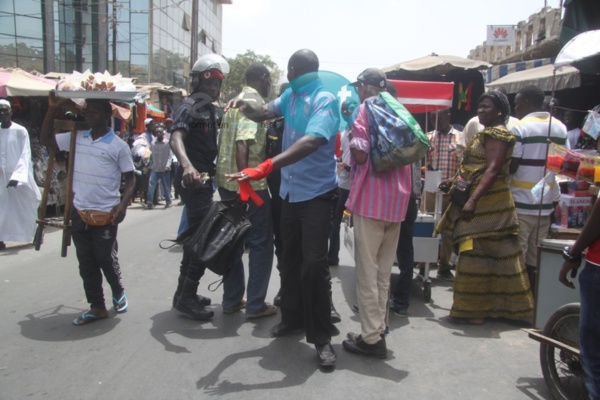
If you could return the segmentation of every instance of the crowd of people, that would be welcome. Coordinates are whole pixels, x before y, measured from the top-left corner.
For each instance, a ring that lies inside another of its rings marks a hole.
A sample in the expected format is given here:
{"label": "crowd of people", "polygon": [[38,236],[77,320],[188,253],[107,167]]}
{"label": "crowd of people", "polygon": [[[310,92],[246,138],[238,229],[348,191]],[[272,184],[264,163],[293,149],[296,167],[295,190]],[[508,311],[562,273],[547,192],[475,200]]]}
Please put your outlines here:
{"label": "crowd of people", "polygon": [[[532,285],[536,275],[538,246],[548,233],[551,215],[560,194],[554,175],[543,177],[547,140],[567,148],[584,142],[565,114],[568,127],[544,109],[545,92],[535,86],[524,87],[515,97],[514,118],[507,97],[501,90],[488,91],[479,98],[476,116],[461,131],[452,125],[452,112],[447,108],[429,114],[435,128],[427,134],[430,147],[423,160],[378,173],[370,162],[371,132],[367,105],[386,91],[396,98],[395,90],[381,70],[368,67],[354,82],[361,103],[350,107],[325,88],[319,76],[319,61],[315,52],[303,48],[289,58],[287,76],[289,83],[274,101],[265,102],[272,84],[268,67],[256,62],[245,70],[245,87],[224,109],[224,115],[216,103],[230,66],[215,53],[201,57],[191,69],[191,94],[166,124],[146,120],[146,131],[126,143],[109,126],[111,107],[107,100],[87,100],[85,118],[90,130],[77,132],[73,185],[72,234],[89,309],[72,322],[81,326],[108,317],[102,286],[103,274],[111,288],[114,312],[123,313],[129,308],[117,255],[117,231],[135,195],[149,211],[158,204],[157,184],[160,182],[166,209],[172,206],[172,182],[184,205],[180,232],[201,222],[217,191],[221,200],[238,198],[238,182],[248,181],[263,205],[249,203],[247,215],[253,225],[243,244],[236,249],[229,273],[224,276],[222,312],[229,315],[245,309],[248,320],[281,314],[281,321],[270,330],[272,338],[304,332],[308,343],[314,344],[320,366],[333,367],[337,359],[331,343],[331,324],[341,321],[332,297],[330,268],[339,264],[340,226],[344,212],[351,214],[354,228],[354,253],[360,333],[349,332],[342,348],[362,356],[386,358],[386,316],[389,311],[400,317],[408,316],[410,286],[415,266],[412,232],[419,208],[424,212],[433,211],[436,194],[422,190],[422,171],[440,171],[443,215],[434,233],[441,235],[437,278],[453,282],[453,302],[448,322],[482,325],[490,318],[527,319],[533,315]],[[27,131],[10,120],[10,102],[0,99],[0,143],[10,156],[0,158],[2,186],[0,204],[11,211],[0,216],[0,240],[28,241],[32,238],[40,195],[33,183]],[[189,318],[205,321],[214,317],[211,299],[197,292],[205,270],[184,246],[172,307]],[[54,134],[52,122],[66,100],[51,94],[40,137],[41,144],[68,150],[71,133]],[[274,259],[280,276],[280,289],[272,304],[265,301]],[[573,262],[599,235],[590,232],[572,248]],[[538,203],[533,202],[530,191],[542,179],[550,180],[550,188]],[[394,260],[401,270],[396,286],[389,288]],[[247,285],[241,255],[248,249]],[[351,123],[340,133],[340,112]]]}

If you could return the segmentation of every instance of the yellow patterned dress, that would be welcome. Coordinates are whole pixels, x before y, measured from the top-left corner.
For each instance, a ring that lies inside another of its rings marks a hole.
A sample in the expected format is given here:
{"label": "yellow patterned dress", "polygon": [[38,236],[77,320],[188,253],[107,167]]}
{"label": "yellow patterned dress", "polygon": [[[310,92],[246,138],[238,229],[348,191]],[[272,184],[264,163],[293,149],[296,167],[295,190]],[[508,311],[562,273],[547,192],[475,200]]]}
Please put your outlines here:
{"label": "yellow patterned dress", "polygon": [[476,136],[465,149],[464,158],[459,167],[462,176],[473,181],[470,193],[477,187],[487,167],[484,144],[487,137],[503,141],[510,146],[502,170],[494,183],[476,204],[475,215],[469,222],[459,218],[463,207],[450,203],[436,229],[436,234],[442,231],[452,235],[454,248],[461,251],[458,259],[454,289],[453,305],[450,313],[451,317],[475,319],[492,317],[497,318],[501,317],[513,319],[531,317],[533,312],[533,299],[522,252],[517,236],[519,228],[514,202],[507,184],[508,170],[515,138],[507,129],[494,127],[485,129]]}

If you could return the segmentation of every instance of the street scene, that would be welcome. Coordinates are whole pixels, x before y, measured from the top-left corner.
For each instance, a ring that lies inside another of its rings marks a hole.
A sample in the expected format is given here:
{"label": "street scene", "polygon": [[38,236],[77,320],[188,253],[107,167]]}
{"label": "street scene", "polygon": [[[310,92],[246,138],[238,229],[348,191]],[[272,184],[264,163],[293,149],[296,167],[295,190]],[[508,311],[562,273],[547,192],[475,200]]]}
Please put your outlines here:
{"label": "street scene", "polygon": [[505,0],[495,3],[468,0],[404,2],[381,0],[343,2],[258,0],[0,0],[0,316],[0,400],[43,399],[403,399],[600,400],[600,63],[600,2],[585,0]]}
{"label": "street scene", "polygon": [[[340,265],[332,268],[333,300],[342,318],[331,341],[339,356],[334,372],[321,371],[317,365],[314,349],[306,343],[302,334],[275,339],[269,338],[269,329],[280,321],[280,314],[250,322],[242,312],[226,316],[221,311],[222,286],[210,293],[208,286],[220,278],[209,271],[202,279],[200,293],[212,299],[215,316],[211,322],[200,322],[179,316],[170,306],[177,279],[181,249],[162,250],[158,247],[162,240],[175,238],[181,207],[149,211],[136,204],[129,207],[126,220],[119,226],[119,259],[130,305],[127,313],[116,315],[112,309],[108,319],[80,328],[70,322],[88,307],[81,285],[74,248],[70,245],[67,258],[60,258],[61,231],[48,228],[40,251],[35,251],[31,245],[10,247],[0,254],[1,312],[5,319],[0,326],[1,353],[0,396],[3,400],[22,399],[96,399],[100,398],[155,399],[242,398],[253,399],[348,398],[419,399],[551,399],[541,373],[538,344],[520,329],[529,326],[526,322],[495,321],[482,326],[456,326],[443,321],[452,303],[451,284],[437,279],[432,269],[432,302],[426,305],[418,280],[414,281],[411,290],[411,307],[407,319],[389,315],[390,332],[386,339],[390,355],[387,360],[366,359],[343,351],[340,346],[346,332],[360,330],[359,316],[350,309],[356,300],[353,260],[345,248],[340,249]],[[279,278],[274,267],[267,297],[270,302],[279,290]],[[394,266],[392,279],[397,279],[398,269]]]}

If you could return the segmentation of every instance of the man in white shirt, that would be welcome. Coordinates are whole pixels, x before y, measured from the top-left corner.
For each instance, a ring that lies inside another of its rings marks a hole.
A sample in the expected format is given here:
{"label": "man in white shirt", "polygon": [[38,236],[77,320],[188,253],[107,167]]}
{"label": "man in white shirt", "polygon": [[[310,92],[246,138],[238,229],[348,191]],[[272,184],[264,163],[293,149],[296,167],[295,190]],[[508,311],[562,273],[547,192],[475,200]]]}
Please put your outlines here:
{"label": "man in white shirt", "polygon": [[553,116],[549,125],[550,113],[541,109],[544,99],[544,92],[536,86],[527,86],[518,92],[515,99],[515,113],[520,120],[510,131],[518,138],[513,151],[510,168],[511,178],[509,185],[514,200],[520,226],[519,239],[532,285],[535,288],[535,275],[537,268],[537,248],[541,241],[547,237],[550,225],[550,215],[554,208],[554,204],[560,200],[560,192],[553,173],[546,179],[551,186],[551,190],[545,193],[540,204],[533,201],[531,190],[543,177],[546,160],[548,140],[559,145],[568,147],[565,125]]}
{"label": "man in white shirt", "polygon": [[0,251],[6,248],[5,241],[24,242],[31,242],[35,232],[37,211],[41,196],[34,179],[30,145],[28,131],[22,126],[11,121],[11,103],[3,98],[0,102],[0,246]]}
{"label": "man in white shirt", "polygon": [[[127,311],[128,304],[121,278],[120,267],[117,255],[117,227],[125,217],[128,204],[133,193],[135,181],[131,153],[127,143],[118,137],[108,125],[112,114],[111,106],[108,100],[86,100],[85,117],[86,122],[91,129],[77,132],[73,181],[73,212],[71,216],[71,230],[79,264],[79,269],[90,310],[85,312],[72,321],[74,325],[80,326],[108,317],[102,285],[103,274],[111,287],[114,309],[117,314]],[[57,98],[51,91],[49,99],[49,107],[42,125],[40,140],[43,145],[50,146],[56,145],[61,150],[68,150],[71,137],[71,132],[53,135],[53,121],[55,112],[66,100]],[[125,179],[123,195],[119,192],[122,175]]]}

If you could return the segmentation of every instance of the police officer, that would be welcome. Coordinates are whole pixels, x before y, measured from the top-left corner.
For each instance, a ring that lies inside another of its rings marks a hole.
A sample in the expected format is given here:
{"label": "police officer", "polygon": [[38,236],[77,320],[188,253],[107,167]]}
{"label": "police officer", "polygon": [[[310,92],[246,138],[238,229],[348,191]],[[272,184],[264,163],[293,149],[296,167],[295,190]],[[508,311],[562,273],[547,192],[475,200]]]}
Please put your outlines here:
{"label": "police officer", "polygon": [[[224,75],[229,72],[229,65],[225,59],[215,54],[208,54],[199,58],[190,72],[191,86],[191,94],[181,105],[177,111],[170,142],[171,147],[179,162],[179,167],[183,186],[182,195],[190,228],[200,223],[213,200],[213,185],[212,178],[215,174],[216,167],[214,161],[218,153],[217,144],[217,132],[220,113],[212,102],[218,100]],[[211,299],[197,294],[198,284],[206,269],[193,262],[189,253],[184,249],[177,289],[173,299],[173,307],[182,314],[197,320],[210,320],[215,312],[205,309],[211,303]],[[207,180],[199,178],[207,174],[211,178]]]}

